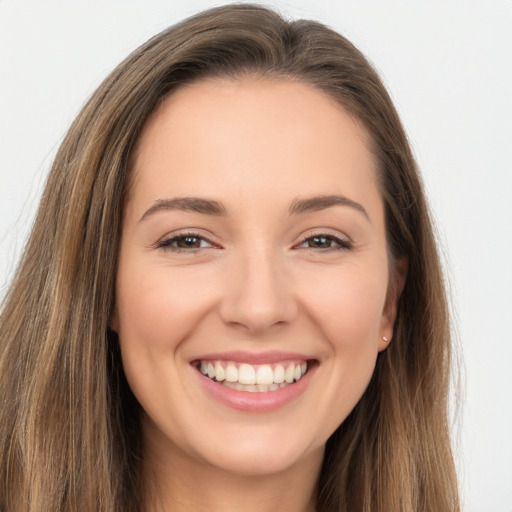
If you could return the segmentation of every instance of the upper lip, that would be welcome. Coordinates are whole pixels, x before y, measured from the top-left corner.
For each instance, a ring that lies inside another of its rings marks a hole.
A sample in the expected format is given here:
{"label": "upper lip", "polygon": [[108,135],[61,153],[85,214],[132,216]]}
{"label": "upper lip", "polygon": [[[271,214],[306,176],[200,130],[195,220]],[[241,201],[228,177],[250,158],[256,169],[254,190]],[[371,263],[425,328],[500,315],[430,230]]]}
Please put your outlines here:
{"label": "upper lip", "polygon": [[255,364],[276,363],[289,360],[304,360],[304,361],[316,359],[310,355],[295,352],[275,351],[257,352],[237,351],[225,351],[206,354],[194,358],[190,361],[212,360],[233,361],[242,363]]}

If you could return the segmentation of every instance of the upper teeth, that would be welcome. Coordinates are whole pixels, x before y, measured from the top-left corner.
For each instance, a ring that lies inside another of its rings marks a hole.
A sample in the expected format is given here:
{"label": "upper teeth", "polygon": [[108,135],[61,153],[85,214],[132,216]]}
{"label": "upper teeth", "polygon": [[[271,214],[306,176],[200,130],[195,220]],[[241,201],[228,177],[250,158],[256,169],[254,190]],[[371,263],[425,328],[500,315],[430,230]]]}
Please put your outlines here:
{"label": "upper teeth", "polygon": [[284,382],[291,383],[300,379],[307,372],[307,363],[304,361],[290,361],[274,364],[252,365],[245,363],[238,363],[222,361],[210,361],[201,360],[199,367],[201,372],[205,375],[220,382],[223,381],[248,385],[264,385],[279,384]]}

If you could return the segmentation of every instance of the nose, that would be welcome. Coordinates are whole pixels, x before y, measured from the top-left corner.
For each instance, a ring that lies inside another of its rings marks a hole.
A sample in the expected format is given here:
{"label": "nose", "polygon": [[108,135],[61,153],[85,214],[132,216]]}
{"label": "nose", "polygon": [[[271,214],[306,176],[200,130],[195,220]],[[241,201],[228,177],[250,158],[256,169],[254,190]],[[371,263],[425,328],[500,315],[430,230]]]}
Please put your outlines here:
{"label": "nose", "polygon": [[253,334],[261,333],[274,326],[287,324],[292,321],[297,313],[297,305],[294,297],[292,280],[283,263],[276,255],[263,250],[257,251],[252,250],[250,254],[240,256],[229,270],[227,281],[220,308],[220,314],[223,322],[237,328],[245,330]]}

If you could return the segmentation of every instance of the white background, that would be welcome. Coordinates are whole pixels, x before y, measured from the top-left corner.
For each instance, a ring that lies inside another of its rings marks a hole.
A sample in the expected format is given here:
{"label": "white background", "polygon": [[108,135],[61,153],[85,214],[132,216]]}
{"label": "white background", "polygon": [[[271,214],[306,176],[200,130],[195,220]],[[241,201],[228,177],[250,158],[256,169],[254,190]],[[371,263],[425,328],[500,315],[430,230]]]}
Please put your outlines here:
{"label": "white background", "polygon": [[[464,404],[459,428],[453,428],[464,504],[466,512],[512,512],[512,83],[512,0],[432,0],[428,1],[382,0],[294,0],[287,2],[267,2],[289,15],[318,19],[329,24],[353,41],[373,61],[389,88],[405,124],[424,177],[437,222],[452,296],[456,334],[462,350]],[[163,28],[199,10],[219,4],[208,0],[79,2],[0,0],[0,290],[3,295],[26,237],[49,166],[62,137],[78,109],[108,72],[134,48]]]}

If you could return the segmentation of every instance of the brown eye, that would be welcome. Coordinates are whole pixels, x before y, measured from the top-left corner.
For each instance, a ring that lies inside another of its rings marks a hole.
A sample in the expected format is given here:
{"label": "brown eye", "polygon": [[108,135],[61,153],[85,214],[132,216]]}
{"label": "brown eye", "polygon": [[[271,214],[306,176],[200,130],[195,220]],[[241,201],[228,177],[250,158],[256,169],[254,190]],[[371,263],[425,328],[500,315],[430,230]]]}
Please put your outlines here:
{"label": "brown eye", "polygon": [[320,234],[305,238],[299,246],[301,248],[312,249],[316,249],[322,251],[326,251],[347,250],[352,249],[352,243],[348,240],[342,239],[332,235],[324,234]]}
{"label": "brown eye", "polygon": [[200,248],[201,246],[201,241],[202,241],[199,237],[193,236],[180,236],[182,237],[177,237],[174,239],[175,245],[176,247],[181,248]]}
{"label": "brown eye", "polygon": [[212,243],[203,237],[195,234],[182,234],[184,235],[179,235],[163,240],[157,244],[157,248],[171,251],[182,252],[192,252],[204,248],[212,247]]}
{"label": "brown eye", "polygon": [[306,242],[308,247],[311,248],[319,248],[323,249],[332,247],[332,245],[334,241],[332,238],[324,236],[316,236],[309,238]]}

